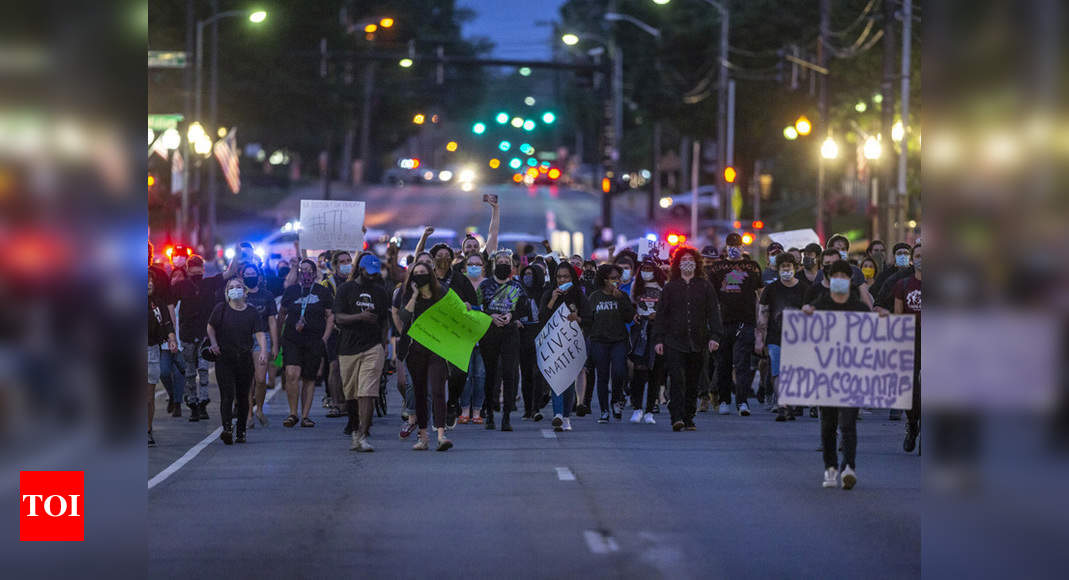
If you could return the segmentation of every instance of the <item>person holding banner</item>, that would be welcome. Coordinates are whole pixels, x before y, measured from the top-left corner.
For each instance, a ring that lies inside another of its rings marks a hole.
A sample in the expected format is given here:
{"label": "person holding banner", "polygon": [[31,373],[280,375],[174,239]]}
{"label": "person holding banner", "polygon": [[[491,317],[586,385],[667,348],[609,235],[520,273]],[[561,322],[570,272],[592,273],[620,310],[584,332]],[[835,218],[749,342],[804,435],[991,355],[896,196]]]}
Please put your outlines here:
{"label": "person holding banner", "polygon": [[[566,304],[572,313],[567,320],[580,322],[579,313],[584,311],[585,300],[578,276],[578,269],[566,262],[558,264],[552,278],[556,283],[554,287],[548,289],[543,297],[543,302],[540,310],[542,324],[545,324],[562,304]],[[576,400],[576,389],[574,383],[559,395],[551,391],[554,416],[552,423],[555,432],[571,431],[570,415]],[[582,371],[575,382],[580,383],[586,379]]]}
{"label": "person holding banner", "polygon": [[724,330],[721,322],[719,305],[714,287],[700,275],[698,268],[700,256],[694,248],[684,247],[677,250],[673,258],[671,270],[672,277],[663,290],[654,321],[653,338],[655,353],[665,357],[665,365],[669,369],[671,393],[669,403],[673,431],[697,430],[693,419],[697,409],[697,391],[699,378],[705,354],[719,350]]}
{"label": "person holding banner", "polygon": [[[837,431],[842,433],[841,487],[845,490],[851,489],[857,483],[856,466],[857,432],[856,425],[859,411],[858,407],[839,407],[821,406],[820,412],[822,449],[825,468],[823,487],[832,488],[839,485],[840,469],[837,447]],[[867,312],[871,309],[851,292],[853,270],[850,263],[844,260],[832,262],[825,272],[829,279],[829,292],[819,297],[815,304],[807,304],[802,307],[802,312],[810,316],[817,311],[852,311]]]}
{"label": "person holding banner", "polygon": [[[428,416],[427,400],[429,389],[433,405],[434,421],[438,439],[437,450],[445,452],[454,446],[445,434],[447,365],[445,360],[417,341],[411,339],[405,361],[412,376],[418,428],[418,439],[412,450],[429,450],[429,437],[427,432]],[[447,290],[443,288],[427,263],[418,261],[410,270],[405,289],[404,300],[405,304],[399,313],[406,335],[414,321],[429,308],[444,297]]]}
{"label": "person holding banner", "polygon": [[629,338],[628,324],[635,318],[635,311],[629,297],[619,289],[621,281],[621,268],[613,264],[604,264],[598,268],[595,283],[596,290],[589,296],[581,316],[583,327],[590,341],[590,355],[595,363],[598,400],[601,413],[597,423],[609,423],[610,411],[609,383],[611,374],[613,391],[623,393],[627,380],[627,357]]}
{"label": "person holding banner", "polygon": [[494,410],[501,395],[500,384],[504,385],[501,431],[513,431],[509,417],[515,407],[517,392],[517,376],[519,368],[519,336],[520,320],[530,314],[526,295],[520,283],[513,279],[513,268],[512,251],[500,250],[493,255],[493,275],[481,283],[478,290],[478,300],[484,312],[493,318],[493,322],[479,343],[486,371],[485,393],[487,410],[485,428],[489,430],[495,429]]}

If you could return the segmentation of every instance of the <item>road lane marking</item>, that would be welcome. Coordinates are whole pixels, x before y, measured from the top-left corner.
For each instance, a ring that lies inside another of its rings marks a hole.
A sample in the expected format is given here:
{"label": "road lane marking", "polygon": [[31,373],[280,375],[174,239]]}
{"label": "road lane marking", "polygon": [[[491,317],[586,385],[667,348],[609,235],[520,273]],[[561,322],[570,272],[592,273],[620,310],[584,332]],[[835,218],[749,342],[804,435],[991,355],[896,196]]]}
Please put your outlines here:
{"label": "road lane marking", "polygon": [[[150,490],[167,479],[197,456],[201,451],[215,440],[221,433],[223,428],[220,426],[190,449],[181,457],[148,481],[148,489]],[[276,387],[270,391],[265,399],[265,405],[280,391],[284,389]]]}
{"label": "road lane marking", "polygon": [[606,532],[599,530],[586,530],[584,533],[584,538],[591,553],[598,554],[605,554],[615,552],[619,550],[619,546],[611,536]]}
{"label": "road lane marking", "polygon": [[576,476],[571,471],[568,467],[556,467],[557,474],[559,481],[576,481]]}
{"label": "road lane marking", "polygon": [[554,439],[557,437],[556,436],[555,432],[551,429],[541,429],[541,431],[543,438],[550,439]]}

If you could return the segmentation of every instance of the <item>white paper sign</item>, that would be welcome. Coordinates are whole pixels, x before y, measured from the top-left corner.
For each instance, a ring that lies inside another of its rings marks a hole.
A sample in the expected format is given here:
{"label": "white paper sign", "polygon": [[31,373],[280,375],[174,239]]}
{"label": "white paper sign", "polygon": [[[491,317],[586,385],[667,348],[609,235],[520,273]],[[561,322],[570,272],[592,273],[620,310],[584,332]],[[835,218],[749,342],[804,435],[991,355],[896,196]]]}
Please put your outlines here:
{"label": "white paper sign", "polygon": [[663,261],[668,261],[670,257],[670,252],[666,242],[659,240],[652,240],[645,238],[640,245],[640,249],[639,256],[640,260],[651,254]]}
{"label": "white paper sign", "polygon": [[815,243],[820,245],[820,240],[814,229],[801,229],[767,234],[768,238],[773,242],[777,242],[781,244],[785,251],[793,247],[802,250],[810,243]]}
{"label": "white paper sign", "polygon": [[915,320],[914,315],[891,315],[883,318],[871,312],[820,311],[808,316],[798,310],[785,310],[783,314],[780,371],[777,386],[780,404],[787,405],[910,409],[912,405],[914,360]]}
{"label": "white paper sign", "polygon": [[560,395],[573,383],[587,360],[587,356],[584,338],[578,322],[566,320],[571,312],[567,304],[563,304],[555,312],[535,339],[538,367],[555,394]]}
{"label": "white paper sign", "polygon": [[358,250],[363,248],[364,238],[363,229],[365,210],[365,203],[360,201],[324,200],[301,200],[300,219],[301,228],[299,236],[301,248],[308,250],[332,250],[337,249]]}

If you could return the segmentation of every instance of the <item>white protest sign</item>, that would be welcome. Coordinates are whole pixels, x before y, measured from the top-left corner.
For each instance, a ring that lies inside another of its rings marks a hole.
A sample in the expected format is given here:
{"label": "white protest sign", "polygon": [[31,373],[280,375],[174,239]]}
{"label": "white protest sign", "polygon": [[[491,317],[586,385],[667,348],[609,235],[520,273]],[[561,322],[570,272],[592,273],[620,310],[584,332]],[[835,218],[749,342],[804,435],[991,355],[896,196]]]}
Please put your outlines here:
{"label": "white protest sign", "polygon": [[652,240],[645,238],[640,244],[639,256],[640,260],[651,254],[664,261],[668,261],[670,257],[669,249],[666,242],[658,240]]}
{"label": "white protest sign", "polygon": [[332,250],[337,249],[358,250],[363,248],[364,238],[363,229],[365,210],[365,203],[360,201],[322,200],[301,200],[300,219],[301,227],[299,237],[301,248],[308,250]]}
{"label": "white protest sign", "polygon": [[910,409],[912,405],[914,357],[915,320],[913,315],[892,315],[884,317],[869,312],[819,311],[809,316],[798,310],[785,310],[783,314],[780,371],[777,386],[780,404],[787,405]]}
{"label": "white protest sign", "polygon": [[766,236],[773,242],[777,242],[781,244],[785,251],[793,247],[800,250],[804,249],[807,244],[814,243],[820,245],[820,239],[813,229],[802,229],[771,233]]}
{"label": "white protest sign", "polygon": [[587,356],[584,337],[578,323],[567,319],[571,312],[567,304],[563,304],[557,309],[535,340],[538,367],[556,395],[562,394],[575,380],[587,360]]}

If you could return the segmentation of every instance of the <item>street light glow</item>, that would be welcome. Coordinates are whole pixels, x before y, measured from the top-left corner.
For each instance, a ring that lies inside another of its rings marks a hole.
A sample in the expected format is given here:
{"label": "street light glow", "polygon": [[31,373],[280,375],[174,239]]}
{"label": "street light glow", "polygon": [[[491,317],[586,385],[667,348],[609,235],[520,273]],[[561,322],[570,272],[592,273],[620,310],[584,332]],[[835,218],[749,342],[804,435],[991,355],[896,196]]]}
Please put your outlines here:
{"label": "street light glow", "polygon": [[499,124],[504,124],[508,123],[509,119],[509,115],[504,112],[500,112],[495,116],[495,121]]}
{"label": "street light glow", "polygon": [[535,128],[535,122],[532,120],[526,120],[522,125],[523,129],[527,131],[533,131]]}
{"label": "street light glow", "polygon": [[378,29],[378,25],[377,25],[373,23],[369,23],[364,27],[364,31],[369,34],[376,32]]}
{"label": "street light glow", "polygon": [[418,125],[422,125],[425,121],[425,116],[422,114],[416,114],[413,118],[413,123]]}
{"label": "street light glow", "polygon": [[532,73],[532,69],[528,67],[521,67],[518,71],[521,76],[527,77],[531,75]]}
{"label": "street light glow", "polygon": [[505,152],[509,151],[511,147],[511,143],[510,142],[506,140],[502,140],[499,144],[498,146],[501,151]]}
{"label": "street light glow", "polygon": [[788,126],[783,130],[783,134],[786,139],[792,141],[797,139],[799,135],[798,132],[794,126]]}
{"label": "street light glow", "polygon": [[162,144],[166,149],[171,150],[177,149],[181,143],[181,134],[173,127],[166,130],[160,138]]}
{"label": "street light glow", "polygon": [[492,169],[497,169],[499,168],[501,163],[499,159],[495,158],[491,158],[489,162],[489,167]]}
{"label": "street light glow", "polygon": [[198,155],[207,156],[210,154],[212,146],[211,139],[205,134],[194,142],[194,150]]}
{"label": "street light glow", "polygon": [[905,132],[904,125],[900,119],[893,124],[891,133],[892,139],[895,143],[899,143],[903,140]]}
{"label": "street light glow", "polygon": [[449,141],[446,146],[446,150],[450,152],[454,152],[457,151],[458,147],[458,143],[455,141]]}
{"label": "street light glow", "polygon": [[812,125],[806,116],[802,115],[796,121],[794,126],[798,134],[802,136],[806,136],[809,135],[812,129]]}
{"label": "street light glow", "polygon": [[654,3],[658,5],[665,5],[669,4],[671,0],[653,0]]}
{"label": "street light glow", "polygon": [[555,122],[556,118],[554,113],[550,112],[546,112],[542,115],[542,119],[545,124],[551,124]]}
{"label": "street light glow", "polygon": [[255,23],[261,23],[265,21],[267,17],[267,12],[262,10],[257,10],[250,13],[249,18],[250,22]]}
{"label": "street light glow", "polygon": [[522,127],[524,123],[524,119],[523,119],[519,117],[513,117],[511,121],[511,125],[516,128],[518,128]]}
{"label": "street light glow", "polygon": [[830,136],[822,143],[821,150],[822,158],[831,160],[837,158],[839,153],[839,147],[835,140]]}
{"label": "street light glow", "polygon": [[404,58],[399,61],[399,65],[403,68],[410,68],[414,64],[412,59],[408,58]]}
{"label": "street light glow", "polygon": [[472,132],[478,135],[483,134],[486,130],[486,125],[481,122],[476,122],[472,128]]}
{"label": "street light glow", "polygon": [[664,209],[670,208],[674,201],[672,197],[667,196],[660,198],[659,203],[660,207]]}
{"label": "street light glow", "polygon": [[532,96],[528,96],[524,99],[524,103],[528,106],[532,106],[535,104],[536,100]]}
{"label": "street light glow", "polygon": [[563,43],[569,46],[573,46],[577,44],[580,40],[578,36],[572,33],[569,33],[562,35],[561,39]]}
{"label": "street light glow", "polygon": [[863,144],[863,153],[866,159],[875,160],[881,156],[882,150],[880,142],[874,136],[869,136]]}
{"label": "street light glow", "polygon": [[864,113],[867,109],[867,105],[865,101],[860,101],[855,104],[855,111],[859,113]]}
{"label": "street light glow", "polygon": [[379,26],[382,28],[391,28],[394,24],[394,19],[389,17],[380,19]]}

